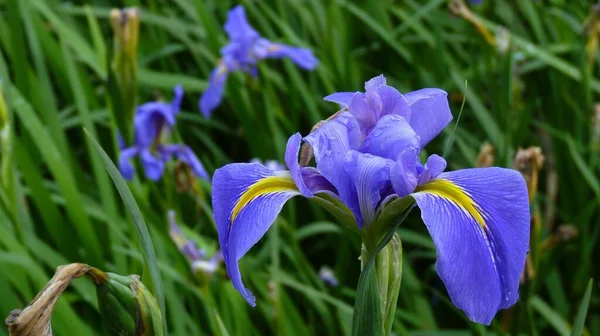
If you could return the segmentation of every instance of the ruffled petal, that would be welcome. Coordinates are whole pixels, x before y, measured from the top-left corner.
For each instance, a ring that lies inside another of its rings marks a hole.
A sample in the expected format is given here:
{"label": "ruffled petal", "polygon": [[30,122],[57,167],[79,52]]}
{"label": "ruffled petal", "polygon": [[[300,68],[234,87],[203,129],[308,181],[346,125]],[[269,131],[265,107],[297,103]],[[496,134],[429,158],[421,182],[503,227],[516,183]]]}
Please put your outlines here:
{"label": "ruffled petal", "polygon": [[365,225],[368,225],[374,221],[377,206],[381,200],[381,194],[390,184],[390,167],[394,161],[369,154],[361,153],[352,149],[348,154],[346,159],[345,168],[352,184],[352,193],[346,195],[342,195],[342,199],[354,213],[357,221],[358,227],[361,228]]}
{"label": "ruffled petal", "polygon": [[400,153],[409,148],[419,148],[419,140],[416,134],[407,121],[402,117],[396,114],[384,116],[379,120],[373,129],[360,145],[360,152],[368,153],[393,160],[397,160]]}
{"label": "ruffled petal", "polygon": [[371,78],[369,81],[365,82],[365,89],[366,91],[373,90],[375,89],[386,85],[386,80],[382,73],[381,75]]}
{"label": "ruffled petal", "polygon": [[418,177],[416,165],[418,158],[418,147],[412,147],[404,150],[400,153],[396,162],[390,167],[390,178],[394,192],[400,197],[404,197],[414,191],[418,183]]}
{"label": "ruffled petal", "polygon": [[228,18],[224,26],[224,28],[230,40],[250,40],[256,38],[260,36],[250,25],[247,20],[244,7],[242,5],[238,5],[232,9],[228,12]]}
{"label": "ruffled petal", "polygon": [[223,98],[224,89],[227,77],[229,72],[227,68],[221,65],[212,71],[207,88],[203,93],[200,98],[199,105],[201,113],[203,114],[205,118],[210,118],[212,111],[220,105]]}
{"label": "ruffled petal", "polygon": [[144,168],[146,177],[151,180],[156,181],[160,179],[162,175],[164,168],[164,163],[160,160],[155,157],[148,149],[141,151],[140,157],[142,165]]}
{"label": "ruffled petal", "polygon": [[342,199],[344,199],[344,195],[350,192],[351,186],[350,182],[344,168],[347,153],[351,149],[357,149],[360,139],[360,133],[358,124],[352,115],[347,112],[343,112],[335,118],[325,123],[303,139],[309,143],[313,150],[318,171],[328,180],[333,184],[338,191]]}
{"label": "ruffled petal", "polygon": [[450,122],[453,118],[449,106],[446,92],[440,89],[430,88],[423,89],[408,93],[404,95],[408,102],[412,111],[410,119],[410,124],[420,137],[420,142],[422,148],[439,134]]}
{"label": "ruffled petal", "polygon": [[325,97],[324,98],[325,101],[333,102],[338,104],[343,108],[347,108],[355,94],[359,94],[359,92],[338,92],[329,95]]}
{"label": "ruffled petal", "polygon": [[254,245],[259,241],[273,223],[286,201],[295,196],[300,194],[292,178],[288,175],[280,175],[257,163],[237,163],[227,165],[215,171],[212,187],[212,201],[215,220],[218,232],[219,241],[229,276],[233,285],[243,296],[250,305],[255,306],[255,298],[249,290],[243,284],[239,268],[238,261]]}
{"label": "ruffled petal", "polygon": [[420,174],[418,184],[422,184],[426,183],[435,178],[439,175],[446,169],[447,163],[445,159],[440,156],[436,154],[431,154],[428,158],[426,163],[423,168],[423,172]]}
{"label": "ruffled petal", "polygon": [[489,325],[498,310],[507,308],[514,304],[518,298],[519,280],[524,267],[529,245],[530,217],[526,184],[522,176],[516,171],[502,168],[479,168],[462,170],[441,174],[439,178],[417,188],[417,192],[412,194],[421,210],[422,218],[433,239],[437,252],[437,272],[444,283],[454,305],[463,310],[472,321]]}
{"label": "ruffled petal", "polygon": [[131,180],[135,174],[135,170],[133,166],[130,161],[134,156],[138,155],[139,151],[138,147],[130,147],[124,149],[120,152],[119,161],[119,169],[123,177],[127,180]]}

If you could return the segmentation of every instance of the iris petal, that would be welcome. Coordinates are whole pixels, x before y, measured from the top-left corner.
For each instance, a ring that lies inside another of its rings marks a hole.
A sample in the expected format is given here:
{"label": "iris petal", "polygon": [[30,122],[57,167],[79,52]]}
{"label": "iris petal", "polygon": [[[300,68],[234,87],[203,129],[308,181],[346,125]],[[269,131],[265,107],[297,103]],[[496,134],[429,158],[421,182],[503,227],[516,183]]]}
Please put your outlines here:
{"label": "iris petal", "polygon": [[318,61],[313,54],[312,50],[303,48],[299,48],[281,44],[272,44],[269,49],[266,57],[271,58],[282,58],[286,57],[291,59],[295,64],[302,68],[306,70],[312,70],[318,65]]}
{"label": "iris petal", "polygon": [[121,173],[126,180],[131,180],[135,172],[134,168],[130,161],[134,156],[138,155],[139,151],[137,147],[130,147],[122,150],[119,157],[119,168]]}
{"label": "iris petal", "polygon": [[158,150],[165,156],[165,161],[169,159],[170,155],[174,154],[181,161],[188,165],[196,176],[208,180],[210,179],[208,174],[201,162],[191,149],[191,148],[185,145],[179,144],[175,144],[171,145],[163,145],[159,146]]}
{"label": "iris petal", "polygon": [[325,97],[324,98],[325,101],[332,102],[339,104],[342,108],[347,108],[354,95],[359,94],[358,92],[338,92],[329,95]]}
{"label": "iris petal", "polygon": [[248,22],[246,16],[244,7],[242,5],[238,5],[232,9],[228,12],[228,17],[227,21],[224,26],[224,28],[230,40],[237,40],[250,39],[259,37],[259,35],[251,26]]}
{"label": "iris petal", "polygon": [[160,160],[155,157],[148,149],[141,151],[140,158],[143,166],[145,170],[145,174],[148,179],[155,181],[159,180],[162,175],[164,167],[164,163]]}
{"label": "iris petal", "polygon": [[489,324],[498,310],[507,308],[514,304],[518,297],[519,280],[524,266],[529,242],[529,222],[530,218],[526,185],[521,175],[517,171],[500,168],[481,168],[461,170],[442,174],[438,178],[418,188],[416,193],[412,194],[421,210],[422,218],[433,239],[438,255],[436,267],[439,275],[445,285],[453,303],[467,314],[470,319],[477,323]]}
{"label": "iris petal", "polygon": [[369,154],[365,154],[354,150],[350,150],[347,155],[345,169],[352,183],[353,192],[348,195],[342,195],[342,198],[348,206],[354,213],[359,227],[360,228],[373,222],[375,215],[377,206],[381,199],[381,194],[390,184],[390,167],[394,161]]}
{"label": "iris petal", "polygon": [[306,185],[303,178],[302,173],[302,169],[299,164],[298,159],[298,155],[300,151],[302,137],[300,133],[296,133],[290,137],[286,146],[285,159],[286,164],[291,174],[293,179],[301,193],[306,197],[311,197],[314,195],[311,191]]}
{"label": "iris petal", "polygon": [[161,102],[149,102],[138,107],[134,118],[135,136],[135,142],[137,146],[144,147],[148,147],[152,145],[157,138],[163,126],[173,126],[175,123],[175,116],[173,113],[171,105]]}
{"label": "iris petal", "polygon": [[223,97],[224,89],[226,81],[228,74],[228,69],[221,65],[212,71],[207,88],[203,93],[200,99],[199,104],[200,110],[204,116],[204,117],[209,118],[212,112],[221,102]]}
{"label": "iris petal", "polygon": [[402,151],[398,157],[398,159],[390,169],[390,177],[393,188],[396,194],[400,197],[404,197],[414,191],[418,183],[418,179],[416,166],[418,157],[418,147],[411,147]]}
{"label": "iris petal", "polygon": [[318,171],[328,180],[333,184],[343,199],[351,190],[351,185],[347,175],[344,170],[344,166],[347,152],[358,147],[360,136],[359,126],[353,116],[347,112],[343,112],[335,118],[325,123],[303,139],[312,146]]}
{"label": "iris petal", "polygon": [[360,147],[360,152],[368,153],[393,160],[397,160],[400,153],[409,148],[419,148],[419,140],[416,134],[407,121],[402,117],[396,114],[383,116],[377,123],[369,135],[365,138]]}
{"label": "iris petal", "polygon": [[238,163],[227,165],[215,171],[212,187],[212,201],[220,245],[222,250],[228,274],[234,286],[244,297],[250,305],[255,306],[255,299],[251,292],[243,284],[239,268],[238,261],[252,246],[256,244],[271,226],[285,203],[291,198],[300,194],[291,177],[279,175],[262,165],[255,163]]}
{"label": "iris petal", "polygon": [[423,89],[411,92],[404,95],[410,105],[411,111],[410,124],[420,137],[420,142],[422,148],[439,134],[449,123],[452,119],[452,115],[449,106],[446,92],[440,89],[430,88]]}

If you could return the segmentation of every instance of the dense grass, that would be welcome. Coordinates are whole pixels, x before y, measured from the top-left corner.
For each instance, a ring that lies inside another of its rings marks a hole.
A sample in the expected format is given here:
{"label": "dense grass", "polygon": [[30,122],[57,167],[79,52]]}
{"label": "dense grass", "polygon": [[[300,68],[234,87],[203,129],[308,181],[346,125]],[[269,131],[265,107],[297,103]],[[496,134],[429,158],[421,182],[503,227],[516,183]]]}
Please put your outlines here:
{"label": "dense grass", "polygon": [[[436,86],[448,91],[456,121],[464,99],[461,119],[427,147],[429,153],[445,153],[451,169],[475,166],[480,146],[487,142],[495,148],[495,165],[511,167],[518,147],[540,146],[546,158],[532,207],[531,269],[535,275],[524,280],[518,305],[499,314],[490,328],[473,324],[451,304],[434,269],[435,251],[416,209],[400,230],[404,248],[403,278],[394,330],[398,334],[444,335],[449,328],[464,334],[495,334],[569,335],[589,280],[598,276],[597,260],[600,231],[600,110],[593,105],[599,98],[597,28],[586,32],[584,22],[589,13],[588,1],[487,1],[471,8],[480,27],[449,13],[446,0],[366,1],[294,0],[242,1],[255,28],[270,39],[313,49],[321,63],[315,72],[303,72],[286,60],[261,62],[258,79],[238,73],[230,77],[225,102],[208,121],[200,115],[196,103],[227,39],[221,27],[234,1],[174,0],[116,1],[0,0],[0,74],[5,104],[1,116],[0,251],[0,317],[25,306],[46,283],[58,265],[81,261],[117,274],[143,274],[144,281],[151,284],[136,231],[130,208],[124,204],[91,140],[96,138],[114,160],[116,131],[109,121],[109,88],[106,83],[112,51],[112,35],[107,17],[111,7],[140,6],[142,21],[139,50],[137,103],[154,100],[157,94],[170,100],[174,84],[181,83],[186,91],[184,110],[178,117],[175,137],[193,147],[210,172],[226,163],[254,158],[282,160],[287,137],[298,130],[306,135],[314,124],[336,112],[336,106],[320,99],[331,92],[362,90],[364,81],[382,72],[401,92]],[[160,183],[147,182],[140,174],[129,186],[150,232],[162,278],[169,335],[349,334],[358,272],[359,238],[317,207],[301,199],[290,202],[270,232],[241,262],[246,281],[257,295],[258,306],[251,309],[229,283],[222,268],[211,281],[196,278],[168,235],[167,210],[176,209],[178,221],[211,252],[218,248],[210,203],[210,185],[202,180],[197,191],[176,192],[172,166]],[[80,279],[61,299],[52,319],[56,335],[103,335],[92,284]],[[595,284],[584,333],[600,335],[600,292]],[[342,285],[331,288],[319,281],[318,269],[329,264]],[[569,224],[579,235],[566,241],[557,236]]]}

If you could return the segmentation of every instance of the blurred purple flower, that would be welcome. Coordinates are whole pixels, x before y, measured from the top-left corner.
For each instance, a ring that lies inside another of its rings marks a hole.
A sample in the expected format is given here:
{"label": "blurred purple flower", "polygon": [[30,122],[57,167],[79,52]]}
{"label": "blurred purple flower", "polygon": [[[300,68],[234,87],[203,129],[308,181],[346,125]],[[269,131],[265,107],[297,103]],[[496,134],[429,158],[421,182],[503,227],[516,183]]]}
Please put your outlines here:
{"label": "blurred purple flower", "polygon": [[169,104],[162,102],[149,102],[138,107],[134,119],[134,127],[135,137],[133,146],[125,148],[125,144],[120,135],[118,140],[121,151],[119,159],[119,168],[124,178],[128,180],[132,179],[135,172],[134,168],[130,161],[134,157],[139,156],[147,178],[155,181],[161,178],[166,163],[174,156],[189,166],[195,175],[208,180],[209,176],[202,164],[190,148],[183,144],[164,144],[161,139],[175,124],[175,117],[179,111],[183,95],[183,88],[179,85],[175,87],[173,101]]}
{"label": "blurred purple flower", "polygon": [[332,269],[327,266],[323,266],[320,268],[319,275],[320,279],[325,283],[330,286],[335,287],[339,285],[339,281],[338,280],[335,276],[332,270]]}
{"label": "blurred purple flower", "polygon": [[227,21],[224,28],[231,42],[221,49],[221,59],[216,69],[211,72],[208,86],[202,95],[199,102],[200,109],[204,116],[208,118],[216,107],[221,103],[226,80],[229,73],[240,70],[256,76],[258,71],[256,63],[265,58],[289,58],[300,67],[307,70],[313,70],[318,63],[311,50],[272,42],[262,37],[248,23],[243,6],[239,5],[229,11]]}
{"label": "blurred purple flower", "polygon": [[175,216],[175,211],[171,210],[168,212],[169,230],[169,235],[180,251],[190,262],[193,273],[201,272],[201,273],[210,275],[214,273],[218,268],[223,259],[222,252],[218,251],[210,258],[208,258],[205,249],[198,248],[195,242],[186,238],[181,229],[177,224]]}
{"label": "blurred purple flower", "polygon": [[[285,161],[289,171],[273,171],[257,163],[233,163],[217,169],[214,175],[212,201],[220,244],[229,276],[234,286],[251,305],[255,305],[255,297],[243,284],[238,262],[271,226],[287,200],[299,195],[309,198],[324,194],[337,200],[341,210],[352,214],[359,229],[369,228],[385,208],[381,206],[392,199],[410,197],[420,207],[422,219],[432,238],[437,250],[436,269],[446,288],[453,303],[475,322],[489,324],[498,310],[512,306],[518,298],[519,282],[529,247],[530,218],[527,188],[522,175],[514,170],[496,167],[469,169],[445,172],[446,161],[434,153],[422,164],[419,158],[420,151],[450,123],[452,116],[445,91],[429,87],[403,95],[388,84],[382,75],[365,82],[365,92],[336,93],[324,99],[338,103],[347,109],[303,138],[298,132],[289,138],[285,155]],[[313,148],[316,167],[300,167],[298,157],[302,140]]]}

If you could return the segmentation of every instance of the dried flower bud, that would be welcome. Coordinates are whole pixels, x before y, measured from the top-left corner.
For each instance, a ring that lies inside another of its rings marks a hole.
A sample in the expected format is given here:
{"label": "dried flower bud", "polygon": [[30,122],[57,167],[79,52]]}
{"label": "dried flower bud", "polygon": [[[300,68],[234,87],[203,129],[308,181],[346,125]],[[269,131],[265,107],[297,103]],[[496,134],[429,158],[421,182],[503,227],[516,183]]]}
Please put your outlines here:
{"label": "dried flower bud", "polygon": [[495,151],[494,146],[488,143],[486,143],[481,146],[478,156],[476,164],[476,167],[482,168],[485,167],[492,167],[495,159]]}
{"label": "dried flower bud", "polygon": [[515,155],[514,161],[513,165],[515,169],[520,171],[526,181],[529,193],[529,197],[530,203],[534,199],[538,189],[538,182],[539,172],[543,167],[545,159],[540,147],[535,147],[533,146],[526,149],[519,149]]}

